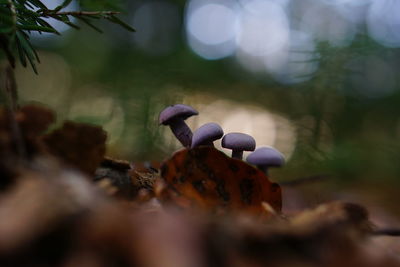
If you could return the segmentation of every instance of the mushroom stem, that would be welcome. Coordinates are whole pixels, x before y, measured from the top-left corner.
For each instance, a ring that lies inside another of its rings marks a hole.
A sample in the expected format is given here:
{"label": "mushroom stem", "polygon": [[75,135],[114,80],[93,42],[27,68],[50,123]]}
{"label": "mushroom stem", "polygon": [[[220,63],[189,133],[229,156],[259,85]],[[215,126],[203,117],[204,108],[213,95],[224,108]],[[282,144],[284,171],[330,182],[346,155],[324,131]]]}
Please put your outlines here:
{"label": "mushroom stem", "polygon": [[192,131],[184,121],[184,120],[177,119],[177,120],[172,121],[169,125],[173,133],[180,142],[184,147],[190,147],[192,138]]}
{"label": "mushroom stem", "polygon": [[240,159],[240,161],[243,157],[243,151],[239,150],[232,150],[232,154],[231,157],[233,158]]}

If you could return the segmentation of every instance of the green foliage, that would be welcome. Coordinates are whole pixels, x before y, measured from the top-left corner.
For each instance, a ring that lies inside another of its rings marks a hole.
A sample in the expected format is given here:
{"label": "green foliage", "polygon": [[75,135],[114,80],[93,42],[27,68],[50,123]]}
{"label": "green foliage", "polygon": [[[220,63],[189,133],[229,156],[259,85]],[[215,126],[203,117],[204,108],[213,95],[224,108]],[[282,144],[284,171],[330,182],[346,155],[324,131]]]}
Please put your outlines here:
{"label": "green foliage", "polygon": [[[28,61],[35,73],[37,74],[36,63],[40,61],[36,52],[30,41],[30,34],[33,32],[59,34],[55,28],[46,21],[48,17],[60,21],[73,28],[80,29],[79,25],[72,22],[70,18],[75,18],[92,28],[98,32],[103,32],[92,22],[96,20],[104,19],[112,23],[117,24],[130,31],[135,31],[133,28],[121,20],[116,15],[120,12],[112,11],[64,11],[65,8],[71,4],[72,0],[66,0],[54,9],[49,9],[39,0],[0,0],[0,49],[4,51],[11,66],[15,66],[15,54],[18,54],[21,64],[26,68]],[[111,4],[106,0],[101,1],[85,0],[80,0],[81,8],[90,9],[98,7],[109,8],[117,7],[113,4]]]}

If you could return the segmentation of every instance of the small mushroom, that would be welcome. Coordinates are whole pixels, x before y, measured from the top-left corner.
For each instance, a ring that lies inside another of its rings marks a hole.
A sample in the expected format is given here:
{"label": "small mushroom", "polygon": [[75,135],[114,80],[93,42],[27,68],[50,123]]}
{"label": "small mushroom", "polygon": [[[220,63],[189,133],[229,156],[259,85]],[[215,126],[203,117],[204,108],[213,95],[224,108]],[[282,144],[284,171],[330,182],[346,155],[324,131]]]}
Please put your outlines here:
{"label": "small mushroom", "polygon": [[197,111],[191,107],[183,104],[178,104],[169,106],[162,111],[159,116],[159,124],[169,125],[173,133],[183,146],[190,147],[192,138],[192,131],[185,122],[186,119],[194,115],[198,115]]}
{"label": "small mushroom", "polygon": [[222,129],[218,124],[214,123],[206,123],[197,129],[193,134],[191,146],[193,148],[201,145],[214,146],[213,142],[216,140],[220,139],[223,135],[224,133]]}
{"label": "small mushroom", "polygon": [[268,168],[273,167],[279,167],[283,165],[285,161],[284,156],[277,150],[271,147],[262,147],[258,148],[247,157],[247,162],[253,165],[255,165],[266,174],[268,174]]}
{"label": "small mushroom", "polygon": [[243,155],[243,151],[254,151],[256,145],[255,140],[255,139],[249,135],[242,133],[228,133],[223,137],[222,142],[222,147],[227,148],[232,150],[232,158],[242,159]]}

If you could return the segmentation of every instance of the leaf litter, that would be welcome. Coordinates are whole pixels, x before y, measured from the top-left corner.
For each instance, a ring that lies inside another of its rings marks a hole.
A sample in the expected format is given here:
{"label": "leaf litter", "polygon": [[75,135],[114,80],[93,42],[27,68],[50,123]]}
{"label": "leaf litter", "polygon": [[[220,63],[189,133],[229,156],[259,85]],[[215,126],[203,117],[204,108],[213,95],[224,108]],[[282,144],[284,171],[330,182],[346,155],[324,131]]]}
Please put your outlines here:
{"label": "leaf litter", "polygon": [[[293,215],[286,215],[282,206],[281,188],[260,171],[244,162],[230,158],[213,148],[203,147],[180,150],[163,162],[159,170],[151,164],[132,163],[105,157],[106,134],[100,127],[68,121],[59,129],[46,133],[47,128],[55,121],[55,114],[47,108],[31,105],[22,107],[12,115],[5,109],[0,109],[0,172],[1,176],[0,199],[0,266],[25,266],[100,267],[105,266],[186,267],[219,266],[247,267],[272,266],[400,266],[399,256],[373,240],[372,234],[375,227],[370,221],[367,209],[357,204],[340,202],[324,203],[312,209],[303,210]],[[15,123],[22,134],[16,138],[11,121]],[[23,144],[26,153],[22,156],[17,149]]]}

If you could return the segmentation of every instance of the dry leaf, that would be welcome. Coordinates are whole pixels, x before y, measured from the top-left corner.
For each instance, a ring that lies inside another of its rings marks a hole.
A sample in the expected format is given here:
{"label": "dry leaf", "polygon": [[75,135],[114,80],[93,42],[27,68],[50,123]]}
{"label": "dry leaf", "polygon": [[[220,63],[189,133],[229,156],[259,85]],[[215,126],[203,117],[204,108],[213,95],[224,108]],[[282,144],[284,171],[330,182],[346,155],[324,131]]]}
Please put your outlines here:
{"label": "dry leaf", "polygon": [[177,152],[167,161],[161,166],[161,176],[165,179],[174,201],[183,206],[196,206],[207,210],[218,211],[222,209],[243,212],[249,212],[255,214],[260,214],[265,210],[262,206],[262,202],[266,202],[276,211],[280,212],[281,208],[281,190],[278,184],[270,182],[268,178],[259,170],[240,160],[230,158],[223,153],[212,147],[199,147],[192,149],[184,149]]}

